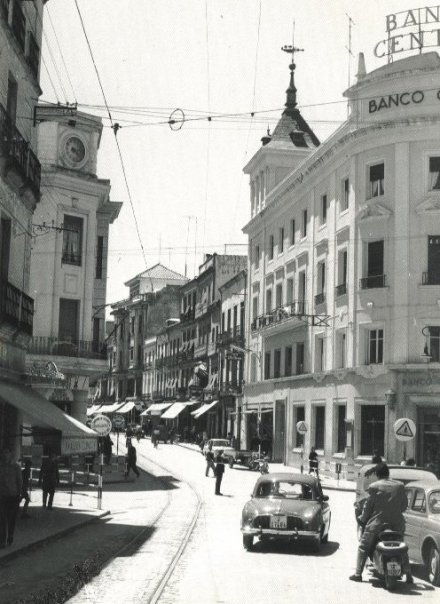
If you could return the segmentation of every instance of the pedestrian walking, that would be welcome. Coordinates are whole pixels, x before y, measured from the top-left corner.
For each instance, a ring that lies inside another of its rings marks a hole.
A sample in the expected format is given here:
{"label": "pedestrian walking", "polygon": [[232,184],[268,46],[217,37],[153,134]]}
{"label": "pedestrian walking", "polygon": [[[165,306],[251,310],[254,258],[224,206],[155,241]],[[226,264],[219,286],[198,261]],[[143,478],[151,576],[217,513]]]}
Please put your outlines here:
{"label": "pedestrian walking", "polygon": [[22,479],[20,466],[14,459],[10,449],[4,449],[0,456],[0,549],[13,543],[14,530],[19,507],[22,485]]}
{"label": "pedestrian walking", "polygon": [[111,439],[109,434],[107,434],[103,439],[102,449],[104,457],[104,464],[109,465],[111,461],[113,441]]}
{"label": "pedestrian walking", "polygon": [[136,464],[137,460],[137,456],[136,449],[133,445],[129,445],[127,451],[126,464],[126,468],[125,477],[127,478],[132,469],[138,479],[140,474]]}
{"label": "pedestrian walking", "polygon": [[26,459],[24,464],[24,468],[22,470],[22,486],[20,500],[24,499],[24,503],[23,510],[21,515],[23,518],[30,517],[28,513],[28,507],[30,502],[29,487],[31,475],[31,459]]}
{"label": "pedestrian walking", "polygon": [[41,467],[39,475],[38,484],[42,489],[42,494],[43,508],[44,508],[50,511],[53,509],[53,501],[56,488],[60,482],[58,465],[55,452],[50,452],[49,457],[44,458]]}
{"label": "pedestrian walking", "polygon": [[318,477],[318,455],[314,446],[312,446],[309,455],[309,474],[313,473],[314,472]]}
{"label": "pedestrian walking", "polygon": [[154,448],[157,448],[160,435],[160,428],[157,426],[156,425],[153,429],[152,436],[151,438]]}
{"label": "pedestrian walking", "polygon": [[225,466],[223,456],[223,450],[220,450],[216,458],[215,473],[216,480],[215,485],[215,495],[224,495],[220,491],[221,484],[225,470]]}
{"label": "pedestrian walking", "polygon": [[205,476],[208,477],[209,473],[209,469],[212,469],[214,476],[216,475],[215,469],[214,458],[214,454],[212,451],[212,443],[208,444],[208,449],[206,453],[206,467]]}

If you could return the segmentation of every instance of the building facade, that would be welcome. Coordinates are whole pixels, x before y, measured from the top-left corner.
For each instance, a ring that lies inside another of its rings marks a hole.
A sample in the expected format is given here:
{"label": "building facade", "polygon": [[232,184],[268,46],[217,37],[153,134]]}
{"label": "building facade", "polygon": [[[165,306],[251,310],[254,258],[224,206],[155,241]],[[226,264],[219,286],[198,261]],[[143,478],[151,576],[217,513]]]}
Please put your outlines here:
{"label": "building facade", "polygon": [[[299,141],[305,155],[300,160],[291,152],[291,168],[285,173],[284,155],[267,140],[245,169],[251,180],[251,219],[244,229],[249,236],[248,329],[250,347],[244,408],[258,417],[259,424],[267,414],[272,424],[272,457],[298,467],[312,445],[317,448],[323,468],[332,473],[340,462],[344,476],[351,478],[357,465],[367,462],[376,448],[391,462],[400,462],[405,455],[440,472],[439,337],[440,332],[438,255],[440,220],[440,127],[437,92],[440,87],[440,58],[434,52],[396,61],[367,74],[361,56],[356,84],[346,92],[351,114],[345,123],[319,147],[308,144],[312,139],[303,127],[297,125],[289,136],[292,142]],[[394,435],[394,422],[403,417],[414,420],[417,430],[414,438],[404,446]],[[286,110],[294,112],[296,100],[288,91]],[[296,431],[296,423],[304,421],[308,429],[304,437]]]}
{"label": "building facade", "polygon": [[[102,129],[102,119],[78,111],[75,117],[57,116],[56,106],[51,116],[50,108],[46,108],[44,118],[39,125],[39,147],[42,166],[42,198],[33,219],[37,222],[32,252],[30,286],[35,301],[34,330],[27,357],[27,371],[33,377],[32,386],[63,410],[81,421],[85,422],[89,387],[107,368],[105,343],[106,335],[105,314],[109,225],[117,218],[122,204],[110,201],[110,181],[96,177],[97,156]],[[66,377],[63,384],[39,383],[36,377],[39,368],[49,363],[54,363],[60,373]]]}

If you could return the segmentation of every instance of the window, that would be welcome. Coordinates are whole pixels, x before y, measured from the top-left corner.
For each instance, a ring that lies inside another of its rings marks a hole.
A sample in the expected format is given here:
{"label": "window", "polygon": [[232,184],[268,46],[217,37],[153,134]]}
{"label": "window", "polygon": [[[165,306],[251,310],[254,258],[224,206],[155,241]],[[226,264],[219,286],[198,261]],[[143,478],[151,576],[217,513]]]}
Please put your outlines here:
{"label": "window", "polygon": [[295,243],[295,221],[296,220],[292,219],[290,221],[290,238],[289,236],[290,242],[290,246],[293,246]]}
{"label": "window", "polygon": [[383,363],[383,329],[373,329],[368,331],[368,355],[367,364],[379,364]]}
{"label": "window", "polygon": [[285,231],[284,227],[281,227],[279,230],[279,241],[278,252],[279,254],[283,253],[284,249],[284,241]]}
{"label": "window", "polygon": [[326,224],[327,220],[327,196],[326,194],[321,196],[321,223],[322,225]]}
{"label": "window", "polygon": [[429,175],[430,179],[429,186],[430,190],[440,190],[440,157],[429,157]]}
{"label": "window", "polygon": [[337,351],[336,366],[340,368],[346,368],[346,334],[345,330],[338,332],[337,333]]}
{"label": "window", "polygon": [[269,237],[269,243],[268,256],[269,260],[272,260],[274,257],[274,237],[275,236],[271,235]]}
{"label": "window", "polygon": [[428,257],[428,271],[426,275],[423,275],[423,284],[430,285],[440,285],[440,236],[428,236],[428,249],[427,253]]}
{"label": "window", "polygon": [[430,360],[433,362],[440,362],[440,327],[431,326],[427,329],[429,330],[429,347],[427,352],[431,358]]}
{"label": "window", "polygon": [[360,455],[371,455],[376,448],[381,456],[384,454],[384,440],[385,418],[385,407],[382,405],[361,405],[361,432]]}
{"label": "window", "polygon": [[349,179],[347,178],[343,180],[342,187],[342,197],[341,212],[342,212],[348,209],[349,205],[350,186]]}
{"label": "window", "polygon": [[306,289],[306,275],[305,271],[301,271],[298,276],[299,281],[298,284],[298,310],[299,314],[304,314],[305,307]]}
{"label": "window", "polygon": [[294,282],[293,278],[288,278],[286,284],[286,304],[292,304],[294,300]]}
{"label": "window", "polygon": [[427,512],[426,511],[426,500],[425,491],[421,489],[417,489],[416,488],[414,501],[412,506],[412,510],[415,511],[423,513]]}
{"label": "window", "polygon": [[346,405],[337,405],[337,443],[336,452],[341,453],[345,452],[346,442],[346,425],[345,421],[346,417]]}
{"label": "window", "polygon": [[229,332],[231,329],[231,311],[230,307],[227,311],[227,331]]}
{"label": "window", "polygon": [[320,372],[325,370],[325,361],[324,357],[325,353],[325,349],[324,338],[321,336],[317,336],[315,342],[315,371]]}
{"label": "window", "polygon": [[[258,314],[258,296],[254,296],[252,302],[252,319],[254,320],[257,318]],[[225,330],[225,329],[223,326],[223,330]]]}
{"label": "window", "polygon": [[[297,423],[301,421],[305,421],[305,407],[303,406],[300,406],[296,407],[296,416],[295,427]],[[302,434],[298,433],[295,428],[295,447],[302,447],[304,443],[304,434]]]}
{"label": "window", "polygon": [[62,262],[65,264],[69,264],[81,266],[82,262],[82,241],[83,219],[79,217],[68,215],[64,215],[63,229],[63,239]]}
{"label": "window", "polygon": [[276,349],[274,352],[274,376],[275,378],[279,378],[281,374],[281,349]]}
{"label": "window", "polygon": [[257,270],[259,269],[260,259],[260,246],[258,245],[256,245],[254,249],[254,260],[255,270]]}
{"label": "window", "polygon": [[13,76],[9,72],[8,78],[7,101],[6,110],[9,117],[13,126],[16,122],[17,102],[18,86],[16,81]]}
{"label": "window", "polygon": [[305,209],[304,211],[303,209],[302,220],[302,236],[304,239],[307,235],[307,226],[308,216],[307,209]]}
{"label": "window", "polygon": [[265,352],[264,361],[264,379],[270,379],[271,375],[270,376],[271,364],[271,352]]}
{"label": "window", "polygon": [[347,294],[347,273],[348,261],[347,250],[345,249],[338,252],[338,284],[336,288],[336,296],[341,296]]}
{"label": "window", "polygon": [[266,307],[265,311],[266,313],[270,313],[272,310],[272,290],[271,288],[266,291]]}
{"label": "window", "polygon": [[278,283],[276,286],[276,308],[278,308],[282,306],[283,302],[283,288],[282,283]]}
{"label": "window", "polygon": [[291,376],[292,374],[292,367],[293,353],[292,346],[287,346],[286,348],[285,346],[284,369],[284,375],[287,376]]}
{"label": "window", "polygon": [[304,373],[304,342],[298,342],[296,345],[296,374],[299,375]]}
{"label": "window", "polygon": [[324,449],[325,420],[325,406],[317,406],[314,408],[315,430],[315,445],[316,449]]}
{"label": "window", "polygon": [[325,300],[325,287],[326,271],[326,267],[325,262],[319,262],[317,269],[317,277],[318,281],[317,286],[317,294],[315,298],[315,304],[322,304]]}
{"label": "window", "polygon": [[96,271],[95,275],[96,279],[102,279],[103,271],[103,249],[104,237],[102,236],[98,236],[97,241],[96,265]]}
{"label": "window", "polygon": [[384,240],[379,240],[377,241],[369,242],[367,246],[367,277],[362,279],[360,283],[362,289],[385,287],[384,262]]}
{"label": "window", "polygon": [[6,218],[1,218],[0,227],[0,277],[1,281],[8,281],[9,273],[10,247],[11,237],[11,220]]}
{"label": "window", "polygon": [[100,332],[100,320],[98,317],[94,317],[96,318],[93,318],[92,337],[93,352],[99,352]]}
{"label": "window", "polygon": [[59,302],[59,321],[58,336],[59,340],[67,342],[78,342],[79,324],[79,300],[67,299],[61,298]]}
{"label": "window", "polygon": [[369,198],[377,197],[384,194],[384,164],[383,163],[375,165],[369,167]]}

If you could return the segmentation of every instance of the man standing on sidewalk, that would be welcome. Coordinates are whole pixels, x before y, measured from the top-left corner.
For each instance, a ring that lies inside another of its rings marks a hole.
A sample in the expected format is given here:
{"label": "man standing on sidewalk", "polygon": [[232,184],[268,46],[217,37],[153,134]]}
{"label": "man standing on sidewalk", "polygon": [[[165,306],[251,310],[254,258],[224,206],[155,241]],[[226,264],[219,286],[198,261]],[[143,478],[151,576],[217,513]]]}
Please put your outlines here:
{"label": "man standing on sidewalk", "polygon": [[22,485],[21,470],[19,464],[14,461],[11,451],[8,449],[4,449],[1,454],[0,459],[0,548],[4,548],[7,545],[11,545],[13,541],[14,530],[19,507]]}
{"label": "man standing on sidewalk", "polygon": [[216,475],[215,469],[214,458],[214,454],[212,451],[212,443],[208,444],[208,449],[206,453],[206,467],[205,476],[208,477],[209,473],[209,469],[212,469],[214,476]]}
{"label": "man standing on sidewalk", "polygon": [[136,464],[137,460],[137,456],[136,449],[133,445],[129,444],[127,451],[127,456],[125,478],[127,478],[131,469],[136,475],[139,479],[139,471]]}
{"label": "man standing on sidewalk", "polygon": [[216,458],[215,474],[216,478],[215,489],[215,495],[223,495],[220,491],[221,484],[224,472],[225,472],[225,466],[223,456],[223,450],[220,450]]}
{"label": "man standing on sidewalk", "polygon": [[58,465],[55,452],[51,452],[48,458],[43,459],[40,471],[38,483],[42,488],[43,508],[49,510],[53,510],[53,502],[56,486],[58,486],[60,481]]}

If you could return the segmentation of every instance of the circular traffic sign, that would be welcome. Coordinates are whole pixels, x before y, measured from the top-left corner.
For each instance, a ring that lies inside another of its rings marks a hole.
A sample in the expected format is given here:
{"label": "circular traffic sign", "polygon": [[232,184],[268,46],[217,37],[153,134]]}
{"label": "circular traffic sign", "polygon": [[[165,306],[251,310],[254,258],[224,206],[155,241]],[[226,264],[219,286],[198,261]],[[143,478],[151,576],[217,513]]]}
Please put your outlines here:
{"label": "circular traffic sign", "polygon": [[416,434],[416,426],[413,420],[406,418],[399,418],[394,422],[393,427],[395,436],[397,440],[404,442],[412,440]]}
{"label": "circular traffic sign", "polygon": [[305,434],[308,430],[308,427],[305,421],[303,420],[297,422],[296,427],[297,432],[301,434]]}
{"label": "circular traffic sign", "polygon": [[94,417],[91,422],[91,428],[101,436],[107,436],[111,431],[112,427],[112,423],[110,419],[106,416],[101,414]]}
{"label": "circular traffic sign", "polygon": [[112,422],[114,427],[118,429],[121,429],[125,427],[125,419],[123,415],[121,414],[115,414],[113,417]]}

